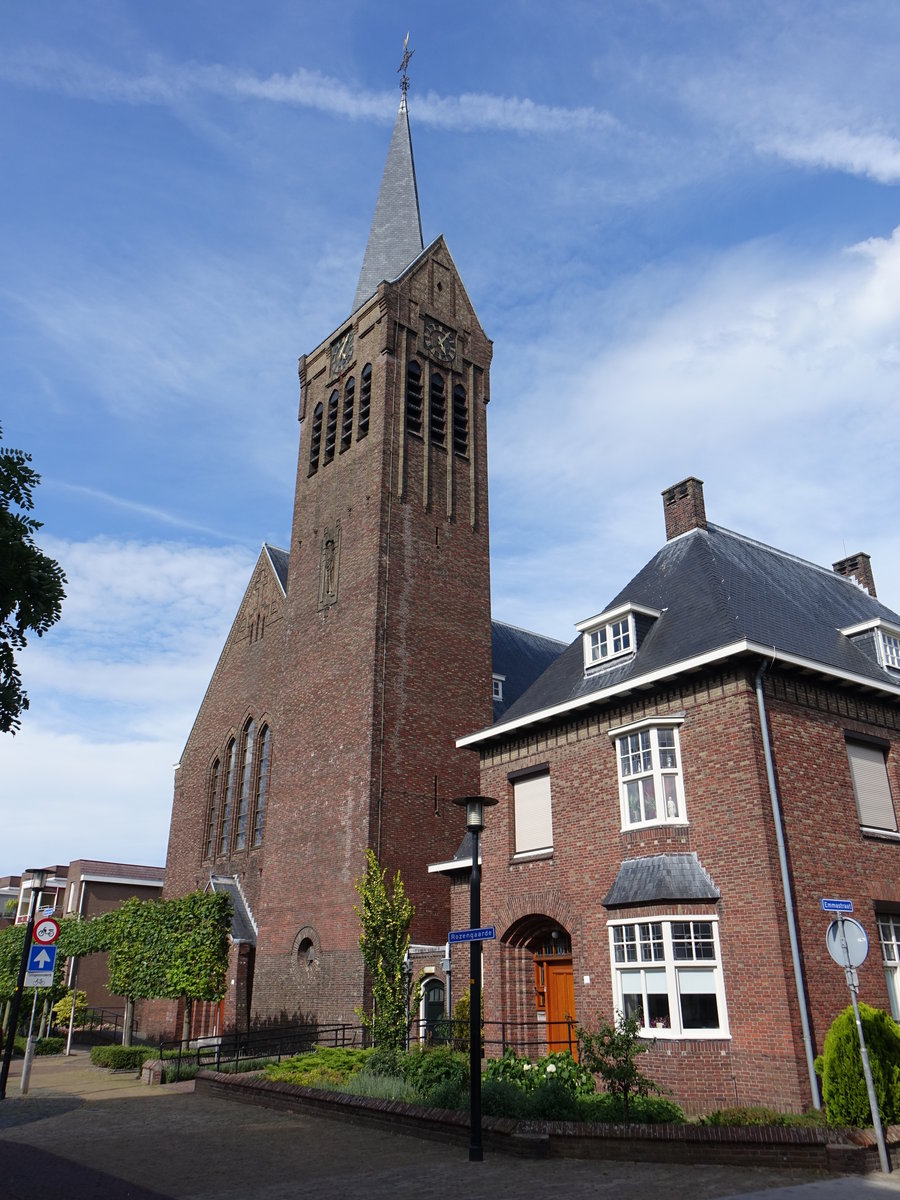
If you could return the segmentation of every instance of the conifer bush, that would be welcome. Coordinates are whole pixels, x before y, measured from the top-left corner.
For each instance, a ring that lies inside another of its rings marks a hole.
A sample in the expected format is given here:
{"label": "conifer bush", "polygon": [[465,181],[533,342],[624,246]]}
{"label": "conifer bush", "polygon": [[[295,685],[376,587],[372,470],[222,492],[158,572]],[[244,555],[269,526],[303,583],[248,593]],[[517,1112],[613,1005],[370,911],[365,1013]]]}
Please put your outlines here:
{"label": "conifer bush", "polygon": [[[848,1006],[833,1022],[825,1040],[822,1071],[824,1100],[830,1124],[870,1127],[872,1119],[861,1059],[859,1040],[852,1006]],[[900,1026],[885,1012],[860,1003],[859,1008],[881,1120],[885,1125],[900,1122]]]}

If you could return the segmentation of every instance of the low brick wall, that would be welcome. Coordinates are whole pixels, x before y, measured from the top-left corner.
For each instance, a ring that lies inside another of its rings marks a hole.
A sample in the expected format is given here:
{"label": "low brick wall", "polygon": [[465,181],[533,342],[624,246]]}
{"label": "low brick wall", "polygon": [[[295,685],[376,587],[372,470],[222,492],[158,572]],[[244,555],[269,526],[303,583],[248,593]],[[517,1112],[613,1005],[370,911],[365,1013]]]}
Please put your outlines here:
{"label": "low brick wall", "polygon": [[[593,1124],[573,1122],[520,1121],[486,1116],[483,1121],[483,1143],[486,1149],[523,1156],[734,1165],[791,1167],[845,1174],[863,1174],[880,1170],[873,1131],[816,1127],[712,1127],[690,1124],[653,1125]],[[368,1124],[432,1139],[468,1144],[469,1114],[335,1092],[327,1092],[264,1079],[257,1075],[239,1075],[200,1071],[196,1077],[195,1088],[247,1103]],[[890,1126],[885,1132],[892,1169],[900,1168],[900,1126]]]}

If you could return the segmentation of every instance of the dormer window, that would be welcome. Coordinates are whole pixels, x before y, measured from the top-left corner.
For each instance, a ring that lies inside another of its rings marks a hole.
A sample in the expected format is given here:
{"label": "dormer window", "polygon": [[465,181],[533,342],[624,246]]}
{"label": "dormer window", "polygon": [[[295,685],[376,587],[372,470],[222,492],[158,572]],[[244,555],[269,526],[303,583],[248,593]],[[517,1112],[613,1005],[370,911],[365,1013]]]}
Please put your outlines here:
{"label": "dormer window", "polygon": [[900,672],[900,627],[889,623],[879,617],[839,630],[871,657],[874,653],[880,666],[893,672]]}
{"label": "dormer window", "polygon": [[505,676],[494,674],[492,677],[492,692],[493,700],[502,702],[504,693],[503,685],[505,681]]}
{"label": "dormer window", "polygon": [[627,657],[636,651],[639,638],[653,620],[659,618],[660,612],[643,606],[626,603],[581,623],[575,627],[583,634],[583,648],[585,671],[601,667],[609,661]]}

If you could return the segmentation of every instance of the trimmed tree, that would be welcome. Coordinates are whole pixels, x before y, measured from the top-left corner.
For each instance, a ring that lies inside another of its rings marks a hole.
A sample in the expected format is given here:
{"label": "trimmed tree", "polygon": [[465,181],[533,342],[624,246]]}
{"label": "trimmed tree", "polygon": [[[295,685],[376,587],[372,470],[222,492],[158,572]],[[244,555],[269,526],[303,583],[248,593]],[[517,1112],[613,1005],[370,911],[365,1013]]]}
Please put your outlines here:
{"label": "trimmed tree", "polygon": [[[823,1097],[830,1123],[863,1127],[871,1125],[872,1119],[862,1063],[858,1033],[852,1006],[848,1006],[834,1020],[826,1036],[823,1057]],[[880,1115],[885,1125],[900,1122],[900,1028],[887,1013],[860,1002],[859,1008]]]}
{"label": "trimmed tree", "polygon": [[366,853],[366,872],[354,885],[362,903],[354,908],[361,922],[359,943],[372,991],[372,1013],[357,1007],[356,1012],[362,1024],[370,1033],[376,1049],[385,1055],[395,1055],[406,1048],[412,1017],[418,1006],[421,992],[421,981],[412,986],[407,960],[414,907],[406,896],[399,869],[392,882],[390,894],[385,879],[386,871],[381,868],[374,852],[370,848]]}

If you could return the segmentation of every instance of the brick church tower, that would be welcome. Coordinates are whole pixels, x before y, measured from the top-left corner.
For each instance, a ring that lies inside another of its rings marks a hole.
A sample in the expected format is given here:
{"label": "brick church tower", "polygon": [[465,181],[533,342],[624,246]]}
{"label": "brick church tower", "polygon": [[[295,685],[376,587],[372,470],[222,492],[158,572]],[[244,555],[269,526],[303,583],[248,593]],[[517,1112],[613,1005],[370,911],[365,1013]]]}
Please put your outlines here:
{"label": "brick church tower", "polygon": [[443,944],[449,928],[448,884],[426,866],[451,854],[464,830],[452,797],[479,790],[478,760],[453,746],[456,738],[493,720],[486,438],[490,347],[442,236],[423,246],[404,79],[402,96],[352,312],[343,324],[300,360],[300,441],[291,541],[287,552],[265,545],[176,772],[165,894],[178,895],[200,885],[230,891],[236,910],[229,993],[215,1019],[218,1028],[314,1019],[353,1021],[366,990],[354,904],[369,847],[391,875],[399,868],[415,908],[414,942]]}

